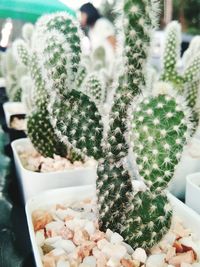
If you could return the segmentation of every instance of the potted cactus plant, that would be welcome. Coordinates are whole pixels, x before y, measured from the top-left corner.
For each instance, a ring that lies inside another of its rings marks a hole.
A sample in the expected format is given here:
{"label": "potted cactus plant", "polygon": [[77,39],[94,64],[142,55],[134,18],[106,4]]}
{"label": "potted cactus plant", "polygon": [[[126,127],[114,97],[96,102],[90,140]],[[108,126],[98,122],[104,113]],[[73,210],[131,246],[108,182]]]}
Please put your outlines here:
{"label": "potted cactus plant", "polygon": [[[181,157],[179,165],[176,169],[174,176],[169,188],[172,193],[181,199],[185,199],[186,175],[199,171],[200,171],[200,158],[198,152],[200,148],[200,142],[198,137],[199,127],[199,112],[200,108],[199,104],[200,88],[199,84],[200,82],[200,54],[198,49],[200,46],[200,39],[197,37],[193,39],[189,47],[184,54],[182,58],[180,58],[181,48],[181,27],[179,23],[174,21],[167,26],[166,33],[166,37],[164,50],[163,55],[163,67],[161,75],[160,80],[165,81],[171,84],[176,89],[179,94],[183,95],[186,101],[187,105],[191,111],[191,120],[193,124],[193,128],[194,134],[192,139],[188,143],[185,147]],[[181,71],[179,65],[182,60],[182,64]]]}
{"label": "potted cactus plant", "polygon": [[[109,115],[104,117],[99,108],[98,103],[94,97],[87,93],[87,88],[92,88],[89,84],[94,79],[89,79],[85,91],[70,85],[74,83],[74,76],[72,76],[71,61],[76,72],[77,65],[77,43],[71,43],[79,38],[72,38],[72,33],[66,45],[65,29],[69,24],[74,33],[78,31],[72,20],[64,14],[58,14],[54,17],[45,18],[38,23],[40,30],[40,42],[37,48],[43,56],[41,60],[41,65],[45,79],[48,84],[49,96],[48,112],[51,123],[56,134],[65,145],[71,148],[82,157],[92,157],[98,162],[96,188],[97,201],[94,207],[98,209],[98,227],[103,235],[108,229],[118,233],[125,242],[134,249],[140,248],[150,249],[160,241],[168,232],[172,223],[173,211],[166,190],[178,163],[184,146],[190,137],[192,126],[190,120],[190,112],[187,105],[182,97],[177,95],[170,84],[162,82],[154,85],[154,90],[146,95],[146,64],[151,37],[151,32],[157,22],[156,17],[158,9],[158,1],[147,1],[125,0],[120,11],[122,15],[121,32],[124,37],[122,56],[124,60],[123,70],[116,87]],[[66,261],[75,246],[69,239],[71,232],[67,228],[61,241],[56,229],[52,229],[49,224],[56,226],[56,215],[61,224],[58,213],[52,213],[45,210],[39,210],[36,215],[28,203],[27,210],[31,234],[33,234],[33,224],[39,239],[38,242],[45,243],[42,232],[46,231],[48,237],[53,238],[43,252],[47,259],[42,258],[45,267],[52,259],[53,265],[57,267],[59,255],[63,256],[62,260]],[[73,203],[77,201],[79,195],[90,196],[87,189],[69,189],[63,194],[68,194]],[[116,259],[109,259],[108,266],[135,266],[131,258],[118,259],[117,265],[113,263]],[[96,245],[94,244],[89,251],[80,251],[81,255],[80,259],[75,258],[74,266],[88,266],[82,262],[86,255],[89,256],[91,251]],[[74,216],[74,212],[82,210],[82,206],[75,205],[75,209],[69,213],[62,213],[66,225]],[[186,263],[195,263],[194,257],[190,251],[190,259]],[[107,251],[104,240],[98,249]],[[78,238],[73,243],[86,246],[87,242],[82,244]],[[90,241],[90,236],[84,231],[85,240]],[[35,235],[32,239],[34,248],[36,248]],[[28,202],[32,204],[37,202],[36,198]],[[84,224],[84,218],[80,214],[81,223]],[[162,262],[164,267],[166,257],[162,257]],[[86,209],[92,219],[93,214]],[[59,241],[59,246],[55,245],[55,241]],[[63,208],[62,204],[55,209]],[[69,223],[72,228],[75,222]],[[43,34],[49,29],[48,35]],[[37,266],[42,266],[40,260]],[[154,263],[148,266],[158,266]],[[47,202],[43,199],[45,207]],[[62,264],[73,264],[68,262]],[[111,252],[112,247],[108,246]],[[53,248],[57,248],[56,253]]]}
{"label": "potted cactus plant", "polygon": [[[6,125],[5,130],[9,133],[11,142],[16,139],[26,137],[25,130],[26,132],[26,122],[25,117],[27,112],[26,107],[23,102],[23,80],[27,73],[27,69],[24,65],[17,61],[14,49],[14,44],[12,44],[2,56],[1,69],[6,81],[6,91],[8,98],[8,102],[4,103],[3,107],[6,120]],[[32,34],[34,29],[33,25],[29,23],[25,23],[22,29],[22,35],[25,40],[30,43]]]}
{"label": "potted cactus plant", "polygon": [[[58,49],[57,63],[60,68],[60,73],[53,73],[57,66],[53,66],[49,77],[46,76],[45,71],[49,66],[42,66],[41,62],[46,55],[41,51],[38,42],[43,34],[48,37],[51,30],[53,31],[59,27],[59,15],[55,14],[49,16],[45,16],[40,19],[36,25],[31,44],[23,40],[16,40],[14,47],[20,63],[25,65],[28,69],[28,73],[23,84],[24,97],[24,101],[28,107],[27,118],[27,134],[30,139],[25,139],[17,140],[12,143],[17,172],[21,182],[24,193],[25,201],[29,197],[43,190],[48,189],[77,185],[83,185],[95,183],[96,175],[96,162],[87,158],[83,158],[57,136],[54,128],[51,123],[49,111],[48,107],[50,99],[51,83],[54,82],[54,86],[52,91],[60,89],[65,90],[67,86],[74,86],[77,76],[80,83],[80,77],[78,77],[78,70],[80,59],[80,53],[79,36],[76,31],[76,22],[69,20],[69,14],[64,14],[66,25],[61,25],[58,31],[65,33],[65,46],[71,39],[71,46],[76,50],[76,54],[70,64],[71,77],[65,77],[64,72],[60,80],[55,76],[61,74],[64,68],[62,65],[64,58],[63,50],[59,50],[61,46],[56,41],[50,50]],[[46,25],[47,29],[43,27],[44,20],[46,20]]]}

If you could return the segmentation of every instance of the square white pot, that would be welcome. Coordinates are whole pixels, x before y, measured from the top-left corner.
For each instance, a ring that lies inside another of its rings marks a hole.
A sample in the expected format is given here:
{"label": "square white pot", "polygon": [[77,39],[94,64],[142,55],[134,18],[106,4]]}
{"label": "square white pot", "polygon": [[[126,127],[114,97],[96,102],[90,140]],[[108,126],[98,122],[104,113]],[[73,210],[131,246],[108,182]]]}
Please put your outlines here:
{"label": "square white pot", "polygon": [[[26,207],[26,213],[28,224],[29,232],[35,259],[37,267],[43,267],[38,247],[36,240],[35,235],[34,229],[32,221],[32,213],[33,211],[42,207],[49,206],[67,201],[80,201],[86,198],[95,196],[95,186],[83,186],[81,187],[72,187],[54,190],[47,191],[39,195],[32,198],[27,202]],[[200,221],[200,216],[176,198],[170,194],[167,194],[173,207],[174,214],[178,216],[182,219],[184,226],[192,230],[195,234],[200,240],[200,233],[199,229]]]}
{"label": "square white pot", "polygon": [[187,205],[198,213],[200,214],[200,171],[199,173],[195,173],[187,176],[186,191],[186,203]]}
{"label": "square white pot", "polygon": [[185,199],[186,183],[186,177],[190,174],[198,172],[200,172],[200,140],[197,134],[185,148],[182,154],[182,156],[178,165],[175,171],[174,176],[169,186],[169,190],[172,194],[181,199]]}
{"label": "square white pot", "polygon": [[20,158],[18,152],[19,147],[26,147],[28,148],[33,146],[28,138],[23,138],[13,141],[11,145],[13,152],[16,169],[17,174],[23,193],[25,202],[31,197],[37,194],[46,190],[61,188],[66,187],[88,185],[95,184],[96,180],[97,172],[96,170],[97,166],[95,165],[88,167],[78,167],[73,169],[61,171],[47,173],[43,173],[35,172],[25,169],[23,166]]}
{"label": "square white pot", "polygon": [[7,127],[10,128],[11,117],[14,115],[24,115],[26,114],[26,110],[24,104],[20,102],[7,102],[3,104],[3,106],[5,117]]}

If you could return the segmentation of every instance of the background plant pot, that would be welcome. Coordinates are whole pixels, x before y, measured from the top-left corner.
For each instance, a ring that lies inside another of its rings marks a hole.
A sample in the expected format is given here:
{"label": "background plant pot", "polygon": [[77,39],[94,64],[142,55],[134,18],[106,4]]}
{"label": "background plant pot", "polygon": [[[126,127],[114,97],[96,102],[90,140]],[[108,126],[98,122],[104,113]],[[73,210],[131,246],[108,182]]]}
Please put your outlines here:
{"label": "background plant pot", "polygon": [[[26,207],[26,212],[29,230],[32,245],[35,259],[37,267],[43,267],[41,260],[40,253],[36,241],[32,219],[32,213],[33,211],[42,207],[47,207],[55,204],[62,203],[66,201],[80,201],[86,198],[95,196],[95,186],[83,186],[81,187],[73,187],[47,191],[32,198],[27,202]],[[169,193],[169,198],[173,207],[175,215],[179,216],[183,220],[184,226],[189,228],[196,234],[197,238],[200,238],[199,226],[200,224],[200,217],[192,210],[176,198]]]}
{"label": "background plant pot", "polygon": [[30,140],[27,138],[23,138],[25,139],[20,139],[16,140],[11,144],[13,152],[16,170],[20,185],[22,189],[25,202],[31,197],[41,192],[46,190],[66,187],[88,185],[95,184],[96,178],[96,165],[88,167],[79,167],[72,169],[57,172],[43,173],[36,172],[30,171],[24,168],[18,153],[18,148],[21,147],[28,148],[32,147]]}
{"label": "background plant pot", "polygon": [[169,191],[174,195],[179,198],[183,200],[185,199],[186,181],[186,179],[187,175],[198,172],[200,171],[200,140],[196,137],[191,140],[191,141],[185,148],[184,150],[180,161],[175,172],[174,177],[169,186]]}
{"label": "background plant pot", "polygon": [[3,104],[3,106],[5,117],[7,128],[10,128],[11,116],[13,117],[13,115],[20,115],[25,116],[26,112],[26,110],[24,104],[20,102],[7,102]]}
{"label": "background plant pot", "polygon": [[4,124],[4,120],[1,118],[4,118],[4,115],[3,104],[8,101],[8,100],[5,87],[1,87],[1,84],[0,87],[0,121],[2,126]]}
{"label": "background plant pot", "polygon": [[186,204],[191,208],[200,214],[200,171],[199,173],[195,173],[187,176],[186,191]]}
{"label": "background plant pot", "polygon": [[20,130],[12,128],[10,126],[11,125],[13,120],[16,118],[21,119],[25,119],[26,115],[24,114],[13,114],[15,115],[11,115],[10,118],[10,123],[9,128],[8,126],[7,131],[9,134],[10,138],[10,142],[11,142],[18,139],[27,137],[27,136],[24,130]]}

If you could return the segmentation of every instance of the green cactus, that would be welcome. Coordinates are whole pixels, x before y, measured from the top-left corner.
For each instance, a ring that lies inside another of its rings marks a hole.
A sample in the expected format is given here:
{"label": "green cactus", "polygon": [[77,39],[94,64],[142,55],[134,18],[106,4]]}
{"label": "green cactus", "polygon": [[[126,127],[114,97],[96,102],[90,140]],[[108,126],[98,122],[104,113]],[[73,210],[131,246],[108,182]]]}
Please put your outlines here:
{"label": "green cactus", "polygon": [[192,109],[193,113],[193,121],[196,121],[196,126],[199,120],[199,116],[195,108],[199,89],[200,75],[200,54],[198,50],[200,46],[200,40],[197,36],[191,44],[188,49],[185,53],[182,60],[184,64],[182,74],[177,69],[178,61],[180,60],[181,38],[181,28],[179,23],[174,21],[167,26],[166,34],[165,49],[164,48],[163,67],[162,74],[160,79],[164,81],[170,82],[178,90],[185,95],[188,105]]}
{"label": "green cactus", "polygon": [[177,67],[178,61],[180,60],[181,46],[181,27],[179,23],[175,21],[173,21],[167,26],[166,31],[166,37],[164,50],[163,57],[163,69],[161,77],[161,80],[168,82],[172,82],[174,86],[178,87],[181,90],[183,90],[182,86],[183,80],[183,79],[179,73],[178,74]]}
{"label": "green cactus", "polygon": [[98,73],[93,72],[93,73],[87,75],[85,79],[82,84],[82,89],[83,93],[87,94],[91,99],[93,99],[96,104],[99,105],[103,104],[105,101],[105,87],[103,79],[101,81],[98,74]]}
{"label": "green cactus", "polygon": [[[39,63],[41,67],[45,86],[49,94],[49,103],[46,107],[46,111],[49,116],[51,124],[60,141],[68,147],[73,149],[83,157],[94,157],[98,162],[98,170],[97,189],[99,216],[99,222],[102,230],[109,228],[120,233],[133,248],[139,247],[150,248],[161,239],[168,230],[171,224],[172,212],[165,191],[168,183],[171,179],[178,161],[176,157],[181,153],[190,131],[189,115],[186,107],[175,94],[168,91],[164,85],[160,83],[158,93],[141,98],[139,102],[134,97],[144,89],[146,85],[145,70],[151,33],[156,21],[154,18],[158,8],[157,1],[147,0],[124,0],[123,10],[124,46],[123,57],[125,66],[123,75],[119,74],[119,80],[109,116],[105,117],[101,114],[93,97],[85,94],[88,90],[82,91],[75,87],[78,73],[81,65],[80,54],[79,31],[71,19],[63,13],[41,19],[38,23],[38,33],[34,36],[40,36],[40,42],[36,47]],[[34,114],[30,127],[38,126],[42,110]],[[88,79],[87,88],[96,88],[96,80]],[[151,157],[152,151],[161,149],[162,154],[159,158],[155,155]],[[136,153],[136,160],[127,160],[130,152]],[[34,139],[43,139],[41,131]],[[148,128],[150,135],[143,129],[142,124]],[[165,130],[168,134],[167,138],[163,135]],[[140,169],[141,161],[145,169]],[[142,144],[147,144],[145,148],[141,149]],[[139,182],[140,188],[136,188]],[[51,150],[56,147],[54,144]],[[163,109],[159,108],[163,104]],[[44,33],[48,30],[48,34]]]}
{"label": "green cactus", "polygon": [[[168,182],[172,177],[172,172],[170,177],[167,176],[166,180],[159,183],[158,174],[153,172],[144,181],[146,185],[144,192],[138,191],[132,185],[132,178],[136,178],[134,172],[130,176],[129,169],[123,164],[128,154],[130,144],[127,140],[127,136],[132,130],[128,128],[127,124],[129,107],[136,94],[141,91],[145,81],[144,70],[147,55],[146,49],[149,45],[152,19],[151,14],[152,14],[151,3],[147,1],[141,1],[131,0],[125,2],[124,14],[126,14],[125,49],[126,60],[125,64],[127,72],[121,85],[117,88],[110,116],[109,123],[101,119],[101,116],[96,107],[94,102],[81,92],[73,89],[73,86],[64,88],[67,75],[63,76],[64,78],[60,88],[50,95],[51,101],[49,107],[51,118],[51,122],[62,142],[75,148],[78,152],[88,156],[93,157],[99,161],[98,168],[97,193],[98,197],[99,216],[101,228],[104,229],[108,227],[115,231],[120,232],[128,243],[135,247],[139,246],[150,247],[160,240],[168,230],[171,222],[171,209],[164,191]],[[59,60],[56,56],[56,51],[64,51],[67,59],[69,53],[71,53],[70,45],[64,45],[64,37],[56,31],[52,31],[50,39],[45,39],[43,52],[44,60],[41,62],[46,70],[55,73],[59,65]],[[187,118],[184,112],[184,107],[180,103],[181,109],[178,113],[179,107],[174,97],[171,101],[167,101],[169,97],[158,96],[154,97],[148,97],[153,109],[162,99],[168,108],[161,113],[158,113],[160,119],[175,111],[178,116],[174,123],[175,127],[179,122],[183,122],[183,126],[180,133],[174,130],[173,137],[176,141],[180,138],[181,142],[175,147],[177,153],[181,152],[187,131],[187,126],[183,120]],[[131,41],[127,38],[129,33],[127,29],[131,30],[133,24],[135,28],[134,41],[140,40],[137,43],[137,51],[133,53],[135,46],[135,42]],[[149,123],[154,140],[157,138],[157,126],[153,123]],[[67,74],[70,62],[66,62],[61,71]],[[164,159],[173,154],[170,146],[170,154],[167,150]],[[143,140],[144,144],[148,141],[148,137],[144,135]],[[150,154],[153,148],[149,144],[148,153]],[[160,169],[164,168],[162,162],[158,162]],[[176,161],[169,171],[173,172]],[[154,121],[154,117],[149,119],[150,122]],[[104,130],[102,123],[107,127]],[[56,82],[50,80],[49,84]],[[57,50],[53,46],[54,41]],[[52,79],[54,75],[48,75]],[[81,112],[77,108],[81,106]],[[148,118],[149,114],[143,114]],[[156,146],[160,147],[160,141]],[[142,238],[142,232],[146,233]],[[173,129],[172,120],[170,125]],[[144,106],[147,105],[145,99]],[[129,59],[130,56],[134,56],[133,58]],[[133,169],[135,166],[132,161]],[[166,126],[163,121],[163,127]]]}
{"label": "green cactus", "polygon": [[13,48],[13,46],[9,48],[2,57],[2,64],[3,66],[2,71],[6,81],[6,90],[8,97],[10,101],[21,101],[22,90],[20,86],[20,81],[22,77],[26,74],[26,67],[21,64],[17,64]]}
{"label": "green cactus", "polygon": [[194,56],[195,58],[198,53],[199,53],[200,49],[200,36],[195,36],[191,41],[189,47],[184,53],[182,58],[183,62],[184,65],[187,66],[189,65]]}
{"label": "green cactus", "polygon": [[52,157],[56,154],[62,156],[67,156],[69,152],[67,148],[58,138],[50,122],[49,113],[47,109],[49,100],[49,96],[45,86],[45,83],[40,66],[38,63],[38,59],[39,55],[35,52],[31,52],[26,43],[22,40],[17,40],[15,43],[15,49],[20,61],[27,66],[29,74],[30,74],[29,78],[32,82],[30,85],[29,90],[33,90],[28,94],[32,94],[31,104],[31,108],[28,113],[27,118],[27,132],[30,139],[37,151],[41,154],[46,157]]}
{"label": "green cactus", "polygon": [[165,189],[172,177],[177,164],[178,164],[181,154],[182,148],[188,139],[193,126],[190,122],[190,112],[183,97],[179,97],[172,93],[172,95],[162,93],[162,90],[167,93],[168,89],[168,84],[161,83],[157,85],[161,92],[157,97],[143,97],[138,102],[132,114],[132,119],[131,117],[133,131],[132,142],[133,150],[135,153],[136,162],[139,169],[139,172],[143,179],[149,181],[153,182],[153,188],[161,188]]}
{"label": "green cactus", "polygon": [[38,152],[44,156],[45,157],[49,157],[53,158],[54,154],[59,155],[64,157],[66,156],[68,152],[66,146],[61,142],[59,142],[59,140],[55,133],[53,128],[51,124],[50,125],[49,115],[48,111],[44,108],[42,108],[32,112],[28,117],[27,124],[27,129],[28,135],[32,143]]}

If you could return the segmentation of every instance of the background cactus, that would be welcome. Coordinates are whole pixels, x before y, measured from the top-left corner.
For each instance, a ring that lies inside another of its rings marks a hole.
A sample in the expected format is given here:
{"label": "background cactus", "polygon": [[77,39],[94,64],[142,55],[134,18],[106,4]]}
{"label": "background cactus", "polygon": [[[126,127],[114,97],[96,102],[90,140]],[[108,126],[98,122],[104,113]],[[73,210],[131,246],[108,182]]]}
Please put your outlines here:
{"label": "background cactus", "polygon": [[180,92],[185,95],[188,105],[193,111],[193,120],[198,123],[199,119],[199,114],[197,114],[197,110],[196,106],[197,102],[197,97],[199,93],[200,71],[200,54],[198,50],[200,46],[200,40],[197,36],[183,56],[182,63],[183,61],[183,71],[178,70],[178,64],[180,60],[181,38],[181,28],[179,23],[174,21],[167,26],[166,35],[165,47],[164,51],[163,64],[163,68],[161,78],[161,80],[170,82]]}
{"label": "background cactus", "polygon": [[7,50],[2,56],[2,65],[1,63],[2,69],[2,74],[4,77],[6,81],[6,92],[10,101],[21,101],[22,90],[20,86],[20,81],[22,77],[26,74],[26,67],[21,64],[17,64],[17,62],[13,53],[13,48],[11,47],[7,49]]}
{"label": "background cactus", "polygon": [[67,147],[58,139],[50,122],[49,115],[47,108],[48,103],[49,99],[48,93],[46,89],[44,80],[42,76],[42,72],[40,67],[38,63],[38,54],[33,50],[31,50],[30,46],[25,41],[21,40],[17,40],[14,45],[20,61],[22,63],[28,67],[30,85],[29,89],[29,93],[27,93],[27,87],[25,83],[24,85],[25,89],[28,96],[31,109],[29,110],[27,118],[27,132],[30,139],[37,151],[46,157],[51,157],[55,154],[62,156],[67,156],[68,152]]}

